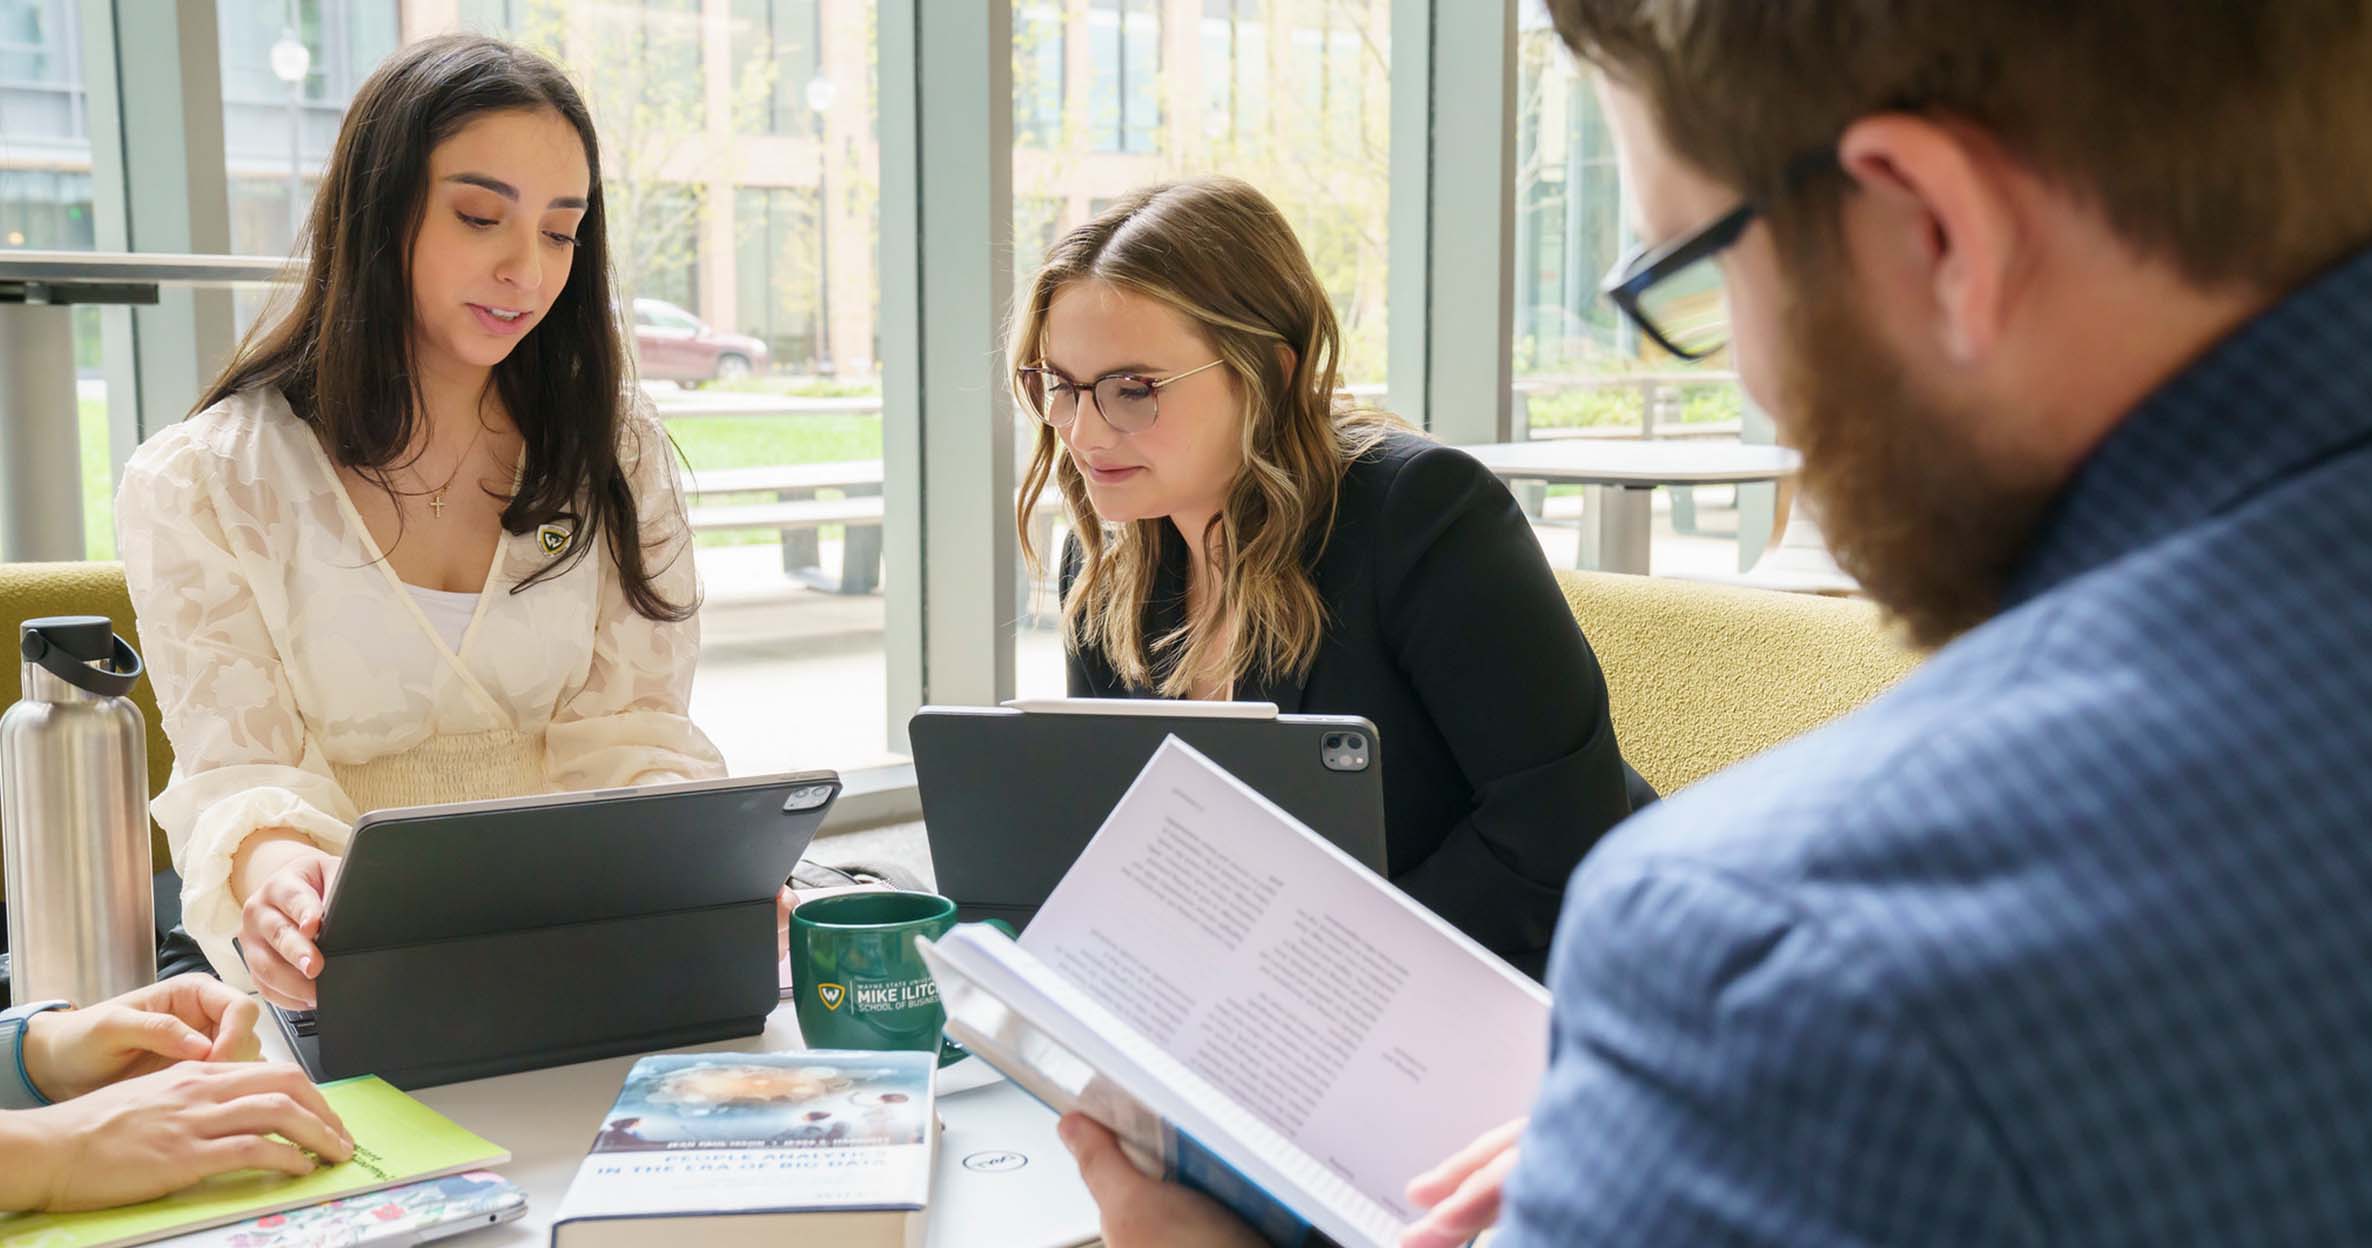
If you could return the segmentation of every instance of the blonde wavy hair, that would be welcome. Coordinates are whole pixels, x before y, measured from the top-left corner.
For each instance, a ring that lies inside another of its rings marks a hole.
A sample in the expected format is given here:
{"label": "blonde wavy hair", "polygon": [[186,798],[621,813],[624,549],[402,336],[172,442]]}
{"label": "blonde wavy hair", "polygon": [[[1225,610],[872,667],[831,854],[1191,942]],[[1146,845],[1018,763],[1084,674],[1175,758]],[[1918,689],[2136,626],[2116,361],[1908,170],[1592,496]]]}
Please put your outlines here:
{"label": "blonde wavy hair", "polygon": [[[1320,647],[1327,619],[1310,569],[1334,522],[1339,487],[1348,466],[1404,423],[1387,414],[1356,408],[1338,395],[1339,328],[1329,299],[1285,218],[1265,195],[1238,179],[1210,177],[1139,188],[1055,243],[1036,277],[1017,295],[1008,352],[1014,369],[1042,362],[1047,312],[1058,289],[1091,279],[1161,302],[1191,320],[1236,380],[1243,397],[1240,467],[1211,526],[1201,536],[1218,589],[1179,629],[1145,637],[1144,614],[1155,585],[1166,518],[1107,523],[1096,513],[1081,472],[1052,428],[1040,423],[1015,518],[1032,571],[1042,571],[1042,554],[1031,547],[1028,520],[1032,504],[1050,479],[1059,487],[1082,554],[1079,571],[1062,606],[1066,644],[1096,647],[1123,681],[1171,697],[1187,697],[1199,677],[1240,685],[1249,677],[1302,679]],[[1014,397],[1029,410],[1017,371]]]}

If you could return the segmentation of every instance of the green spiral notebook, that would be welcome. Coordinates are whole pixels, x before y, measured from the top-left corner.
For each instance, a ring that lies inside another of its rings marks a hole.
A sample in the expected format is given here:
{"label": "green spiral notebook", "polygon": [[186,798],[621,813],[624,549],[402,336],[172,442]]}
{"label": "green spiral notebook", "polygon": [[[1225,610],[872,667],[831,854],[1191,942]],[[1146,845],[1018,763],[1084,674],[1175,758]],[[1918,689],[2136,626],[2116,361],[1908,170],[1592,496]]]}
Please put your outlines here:
{"label": "green spiral notebook", "polygon": [[375,1077],[366,1076],[321,1085],[321,1091],[357,1144],[351,1160],[300,1178],[251,1171],[221,1176],[157,1200],[116,1209],[67,1214],[0,1215],[0,1248],[105,1248],[142,1243],[396,1185],[508,1162],[508,1152],[484,1140]]}

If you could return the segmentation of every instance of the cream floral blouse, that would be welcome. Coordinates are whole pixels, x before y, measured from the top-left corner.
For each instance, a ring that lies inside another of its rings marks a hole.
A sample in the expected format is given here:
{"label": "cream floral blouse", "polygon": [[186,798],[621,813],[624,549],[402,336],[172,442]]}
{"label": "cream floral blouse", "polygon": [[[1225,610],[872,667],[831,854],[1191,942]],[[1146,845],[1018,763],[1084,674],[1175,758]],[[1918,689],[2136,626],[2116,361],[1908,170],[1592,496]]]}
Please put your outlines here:
{"label": "cream floral blouse", "polygon": [[[244,392],[154,435],[129,461],[117,498],[117,533],[151,679],[175,755],[174,780],[152,803],[183,879],[184,922],[229,983],[246,988],[245,970],[230,944],[241,918],[227,881],[236,850],[259,828],[292,828],[331,853],[342,852],[361,813],[379,808],[721,776],[721,755],[686,715],[699,639],[697,621],[652,622],[629,607],[604,541],[571,569],[516,594],[509,590],[549,560],[565,529],[502,536],[474,616],[456,652],[439,636],[378,549],[319,442],[273,389]],[[638,407],[621,451],[637,499],[656,589],[671,602],[693,601],[698,586],[671,449],[649,411]],[[428,521],[412,521],[411,540],[435,540]]]}

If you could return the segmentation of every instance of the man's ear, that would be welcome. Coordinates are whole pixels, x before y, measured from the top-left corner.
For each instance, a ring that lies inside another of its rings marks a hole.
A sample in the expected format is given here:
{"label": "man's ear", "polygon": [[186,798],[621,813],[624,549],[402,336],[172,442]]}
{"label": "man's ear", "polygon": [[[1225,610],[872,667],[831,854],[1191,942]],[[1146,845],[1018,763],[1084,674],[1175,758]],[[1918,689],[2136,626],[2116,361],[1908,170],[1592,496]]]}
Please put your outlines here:
{"label": "man's ear", "polygon": [[1993,351],[2005,326],[2019,237],[2010,166],[1997,149],[1966,130],[1907,114],[1881,114],[1855,121],[1839,140],[1839,163],[1863,195],[1854,218],[1857,257],[1874,265],[1877,277],[1928,307],[1937,349],[1954,362],[1969,363]]}

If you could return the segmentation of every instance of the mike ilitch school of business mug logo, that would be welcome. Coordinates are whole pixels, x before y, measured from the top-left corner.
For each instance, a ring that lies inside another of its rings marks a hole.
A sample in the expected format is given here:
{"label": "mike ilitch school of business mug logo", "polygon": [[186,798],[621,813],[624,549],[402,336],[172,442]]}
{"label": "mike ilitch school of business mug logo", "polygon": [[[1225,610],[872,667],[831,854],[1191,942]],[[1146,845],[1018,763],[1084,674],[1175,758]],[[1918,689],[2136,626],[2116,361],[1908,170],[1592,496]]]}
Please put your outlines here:
{"label": "mike ilitch school of business mug logo", "polygon": [[828,1010],[836,1012],[843,1004],[853,1002],[852,1013],[860,1014],[892,1011],[937,1004],[939,997],[937,982],[929,977],[913,980],[873,984],[858,984],[853,990],[839,983],[820,982],[816,986],[817,997]]}
{"label": "mike ilitch school of business mug logo", "polygon": [[923,979],[877,984],[858,984],[853,991],[843,984],[824,982],[816,984],[817,997],[827,1009],[836,1012],[844,1003],[853,1001],[852,1013],[871,1013],[905,1009],[938,1003],[938,986],[934,979]]}

